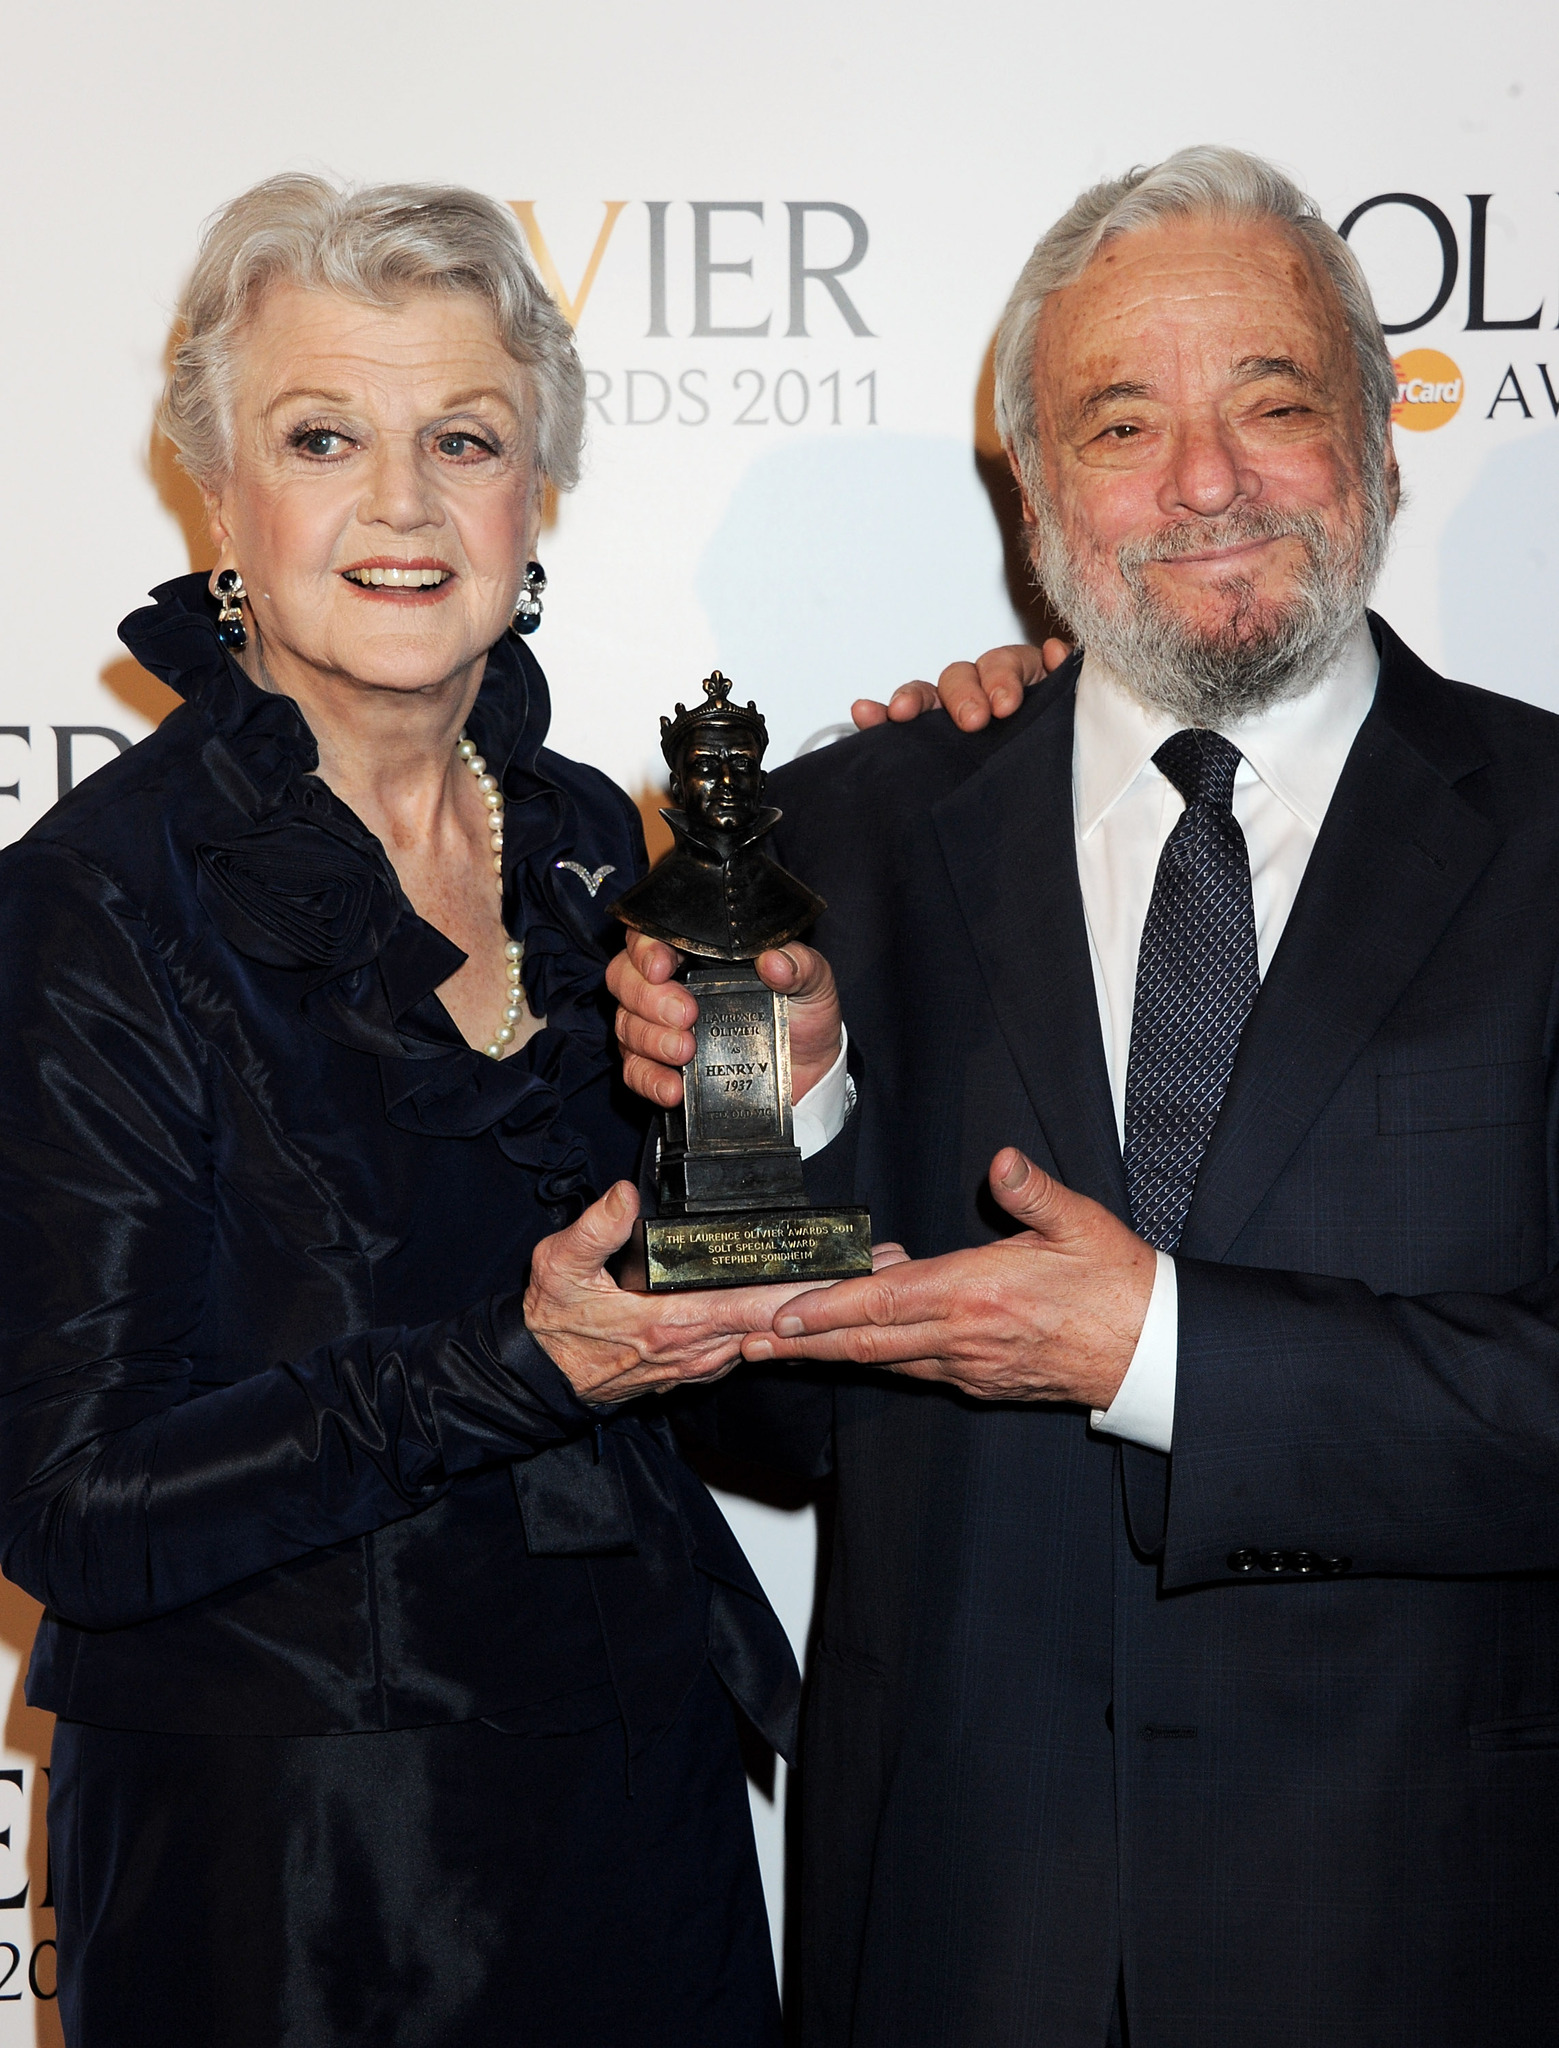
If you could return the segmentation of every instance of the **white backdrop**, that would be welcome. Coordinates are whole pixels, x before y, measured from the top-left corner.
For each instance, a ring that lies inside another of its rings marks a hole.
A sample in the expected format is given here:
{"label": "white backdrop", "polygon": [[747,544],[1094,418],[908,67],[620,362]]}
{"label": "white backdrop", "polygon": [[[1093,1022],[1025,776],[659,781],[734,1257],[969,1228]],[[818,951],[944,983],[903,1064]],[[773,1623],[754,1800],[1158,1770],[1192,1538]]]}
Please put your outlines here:
{"label": "white backdrop", "polygon": [[[981,375],[1004,296],[1035,237],[1083,183],[1193,140],[1229,141],[1271,155],[1300,175],[1335,223],[1383,194],[1352,231],[1403,356],[1407,426],[1399,439],[1409,498],[1379,604],[1428,660],[1468,679],[1559,707],[1559,651],[1550,623],[1559,540],[1559,45],[1547,0],[1370,7],[1348,0],[1237,14],[1208,0],[1078,7],[1049,0],[791,0],[775,8],[693,0],[444,0],[442,5],[97,0],[32,9],[7,24],[0,130],[6,170],[3,531],[12,571],[0,669],[0,842],[26,829],[60,790],[150,728],[172,700],[122,655],[113,628],[150,585],[204,560],[193,505],[149,435],[172,309],[203,216],[250,181],[288,166],[354,177],[456,179],[528,206],[536,252],[574,308],[593,399],[587,477],[543,539],[551,586],[538,649],[555,689],[555,742],[641,791],[659,778],[655,715],[717,663],[768,710],[777,761],[871,692],[1018,633],[987,476],[991,439]],[[48,1723],[20,1701],[34,1609],[8,1588],[1,1606],[0,2045],[57,2039],[40,1823]],[[799,1645],[808,1626],[814,1548],[811,1518],[732,1500],[727,1507]],[[783,1772],[776,1801],[754,1796],[772,1901],[780,1902]]]}

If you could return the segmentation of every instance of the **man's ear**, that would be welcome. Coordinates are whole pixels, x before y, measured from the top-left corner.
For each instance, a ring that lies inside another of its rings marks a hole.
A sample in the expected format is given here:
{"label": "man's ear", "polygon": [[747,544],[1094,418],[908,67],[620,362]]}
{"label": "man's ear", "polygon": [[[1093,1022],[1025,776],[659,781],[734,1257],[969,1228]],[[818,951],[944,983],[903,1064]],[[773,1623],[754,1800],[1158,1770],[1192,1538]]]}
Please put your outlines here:
{"label": "man's ear", "polygon": [[1035,514],[1028,495],[1020,466],[1016,456],[1009,447],[1006,452],[1010,469],[1019,492],[1024,520],[1030,526],[1035,524]]}
{"label": "man's ear", "polygon": [[678,774],[674,771],[668,776],[668,791],[672,804],[678,808],[683,808],[683,794],[681,780]]}
{"label": "man's ear", "polygon": [[1394,519],[1400,507],[1402,494],[1401,476],[1391,428],[1388,422],[1383,455],[1384,483],[1389,514]]}

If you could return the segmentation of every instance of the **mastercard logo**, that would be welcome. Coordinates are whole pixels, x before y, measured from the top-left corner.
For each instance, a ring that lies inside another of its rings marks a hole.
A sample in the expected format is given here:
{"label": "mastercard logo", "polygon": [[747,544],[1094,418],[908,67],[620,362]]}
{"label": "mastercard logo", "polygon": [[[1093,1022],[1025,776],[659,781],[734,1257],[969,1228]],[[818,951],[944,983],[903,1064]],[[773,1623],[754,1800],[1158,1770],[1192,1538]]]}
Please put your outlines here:
{"label": "mastercard logo", "polygon": [[1454,416],[1461,406],[1465,387],[1461,369],[1451,358],[1438,351],[1426,348],[1410,350],[1395,360],[1398,396],[1392,410],[1392,422],[1413,431],[1428,431],[1442,426]]}

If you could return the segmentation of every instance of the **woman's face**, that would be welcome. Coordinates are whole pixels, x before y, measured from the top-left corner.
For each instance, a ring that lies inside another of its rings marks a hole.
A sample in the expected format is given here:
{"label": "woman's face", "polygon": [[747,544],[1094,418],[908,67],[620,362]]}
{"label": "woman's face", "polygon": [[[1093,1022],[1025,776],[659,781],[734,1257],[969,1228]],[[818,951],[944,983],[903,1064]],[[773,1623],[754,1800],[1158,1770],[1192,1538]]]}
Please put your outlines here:
{"label": "woman's face", "polygon": [[375,692],[437,692],[441,685],[462,684],[508,624],[539,524],[540,494],[533,462],[534,412],[524,372],[501,347],[488,306],[474,295],[418,292],[390,311],[330,293],[280,285],[266,296],[242,341],[236,365],[232,472],[206,499],[222,567],[238,568],[247,589],[251,646],[275,688],[342,683]]}

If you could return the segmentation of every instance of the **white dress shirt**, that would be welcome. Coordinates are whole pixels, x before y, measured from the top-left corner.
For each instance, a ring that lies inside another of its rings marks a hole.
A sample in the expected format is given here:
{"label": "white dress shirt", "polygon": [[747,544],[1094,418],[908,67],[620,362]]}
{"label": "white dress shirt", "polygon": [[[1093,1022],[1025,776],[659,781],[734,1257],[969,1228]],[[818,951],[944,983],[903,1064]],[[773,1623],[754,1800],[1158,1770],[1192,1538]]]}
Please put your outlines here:
{"label": "white dress shirt", "polygon": [[[1085,655],[1077,687],[1073,773],[1076,852],[1102,1036],[1118,1131],[1124,1147],[1125,1102],[1138,953],[1162,848],[1185,808],[1183,797],[1151,758],[1181,721],[1140,701],[1092,655]],[[1363,618],[1336,661],[1308,693],[1220,729],[1243,755],[1234,779],[1233,810],[1249,850],[1259,973],[1264,979],[1293,906],[1324,817],[1354,739],[1374,699],[1379,659]],[[1149,1308],[1129,1370],[1108,1410],[1092,1412],[1094,1427],[1163,1452],[1171,1449],[1178,1351],[1178,1303],[1174,1259],[1160,1251]]]}
{"label": "white dress shirt", "polygon": [[848,1034],[841,1023],[841,1046],[835,1061],[825,1075],[793,1107],[793,1139],[804,1161],[824,1149],[842,1130],[854,1103],[854,1087],[847,1074]]}

